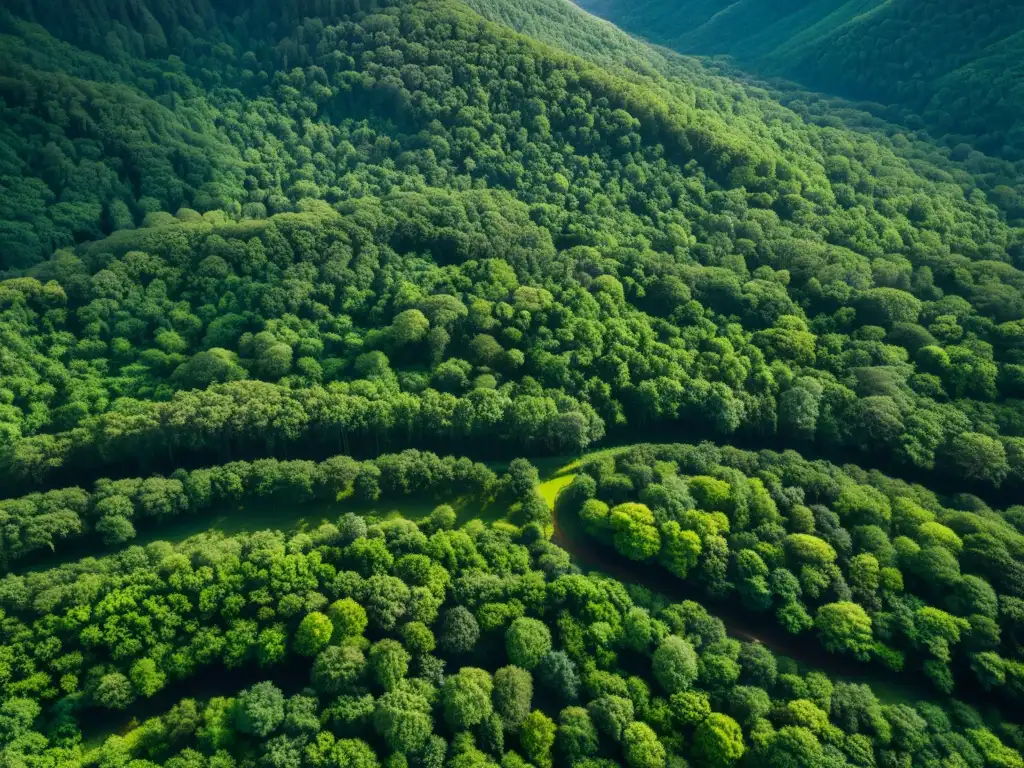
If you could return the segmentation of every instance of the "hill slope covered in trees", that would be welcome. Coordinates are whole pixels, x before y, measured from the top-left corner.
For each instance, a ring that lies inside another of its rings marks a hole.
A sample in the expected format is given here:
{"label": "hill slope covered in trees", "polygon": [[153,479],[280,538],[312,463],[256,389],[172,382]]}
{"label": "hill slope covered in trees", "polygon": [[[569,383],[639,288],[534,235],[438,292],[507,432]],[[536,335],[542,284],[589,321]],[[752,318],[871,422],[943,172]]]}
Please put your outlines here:
{"label": "hill slope covered in trees", "polygon": [[820,0],[802,3],[743,0],[736,2],[720,0],[640,0],[577,0],[579,5],[647,39],[688,54],[727,55],[761,74],[782,76],[811,87],[855,99],[908,108],[908,114],[921,116],[937,135],[947,135],[950,142],[965,141],[984,151],[1020,160],[1024,151],[1024,103],[1020,88],[1024,42],[1024,6],[1017,2],[918,2],[914,0]]}
{"label": "hill slope covered in trees", "polygon": [[[957,178],[897,155],[861,133],[812,125],[761,93],[687,64],[693,79],[586,63],[484,23],[461,5],[397,4],[374,14],[372,36],[355,21],[296,23],[273,47],[251,32],[237,58],[217,58],[223,44],[186,48],[177,75],[136,81],[134,101],[143,117],[180,100],[209,122],[210,147],[194,162],[133,135],[134,148],[115,160],[101,149],[111,131],[91,119],[78,128],[97,135],[49,141],[37,157],[23,150],[22,186],[43,185],[49,156],[63,169],[52,188],[93,198],[91,203],[49,202],[40,210],[59,223],[69,206],[124,214],[107,238],[67,245],[5,284],[8,349],[7,441],[0,462],[15,484],[43,479],[49,468],[76,472],[120,462],[146,469],[153,444],[206,461],[312,438],[339,425],[360,440],[428,445],[448,434],[506,434],[511,445],[580,448],[620,426],[684,422],[717,434],[781,435],[820,446],[885,455],[914,472],[957,471],[969,485],[1014,487],[1024,469],[1017,400],[1024,378],[1017,338],[1023,311],[1020,230]],[[106,188],[72,185],[77,167],[148,180],[150,160],[169,173],[196,168],[178,182],[102,200]],[[26,128],[56,105],[35,97],[13,109],[22,142],[41,138]],[[90,77],[104,77],[90,54],[64,47]],[[6,48],[33,66],[35,48],[14,36]],[[53,73],[33,69],[45,82],[39,95],[64,93]],[[212,210],[155,211],[182,203]],[[265,405],[259,416],[244,404],[256,397]]]}
{"label": "hill slope covered in trees", "polygon": [[[1023,768],[1024,734],[995,707],[980,712],[953,697],[1013,708],[1024,693],[1024,515],[1014,506],[1024,488],[1024,208],[1002,161],[953,157],[922,135],[799,92],[769,89],[637,41],[557,0],[160,0],[17,0],[0,11],[0,680],[0,750],[18,766],[331,767],[600,766],[951,766]],[[611,569],[653,586],[671,576],[711,602],[732,597],[746,614],[793,635],[793,660],[732,637],[705,608],[584,572],[552,538],[576,552],[593,545]],[[327,509],[333,522],[290,534],[262,532],[132,546],[188,515],[243,515],[254,500],[292,510]],[[894,698],[842,679],[843,660],[901,676],[914,692]],[[643,439],[666,443],[595,456],[544,485],[533,463]],[[105,739],[97,723],[136,707],[139,718]],[[107,552],[57,566],[50,557]]]}

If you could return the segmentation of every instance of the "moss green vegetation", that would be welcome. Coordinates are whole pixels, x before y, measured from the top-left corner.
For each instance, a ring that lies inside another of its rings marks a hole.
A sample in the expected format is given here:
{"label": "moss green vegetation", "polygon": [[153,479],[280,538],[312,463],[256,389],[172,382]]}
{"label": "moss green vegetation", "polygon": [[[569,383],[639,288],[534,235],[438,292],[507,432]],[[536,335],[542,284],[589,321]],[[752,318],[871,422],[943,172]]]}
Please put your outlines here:
{"label": "moss green vegetation", "polygon": [[338,455],[321,462],[263,459],[251,462],[238,462],[165,476],[96,481],[91,493],[78,488],[65,488],[0,502],[5,528],[0,559],[6,566],[21,559],[79,544],[102,543],[113,547],[134,541],[138,528],[163,530],[175,518],[208,517],[212,513],[230,520],[229,526],[264,524],[305,516],[336,516],[343,512],[380,514],[392,500],[401,499],[405,515],[415,517],[417,510],[429,510],[444,500],[457,520],[494,519],[495,513],[487,493],[495,474],[483,464],[410,450],[399,454],[387,454],[363,463]]}
{"label": "moss green vegetation", "polygon": [[[16,270],[0,291],[7,356],[0,388],[0,473],[10,489],[29,490],[57,473],[73,479],[147,472],[284,450],[370,453],[412,445],[436,449],[456,439],[475,451],[576,451],[614,430],[687,424],[713,434],[779,435],[802,446],[857,452],[915,472],[961,477],[971,488],[1018,487],[1024,475],[1017,400],[1021,390],[1019,232],[982,199],[939,171],[909,162],[862,133],[808,125],[763,94],[689,66],[638,72],[571,58],[480,20],[465,8],[402,3],[365,17],[385,26],[342,58],[310,58],[285,77],[283,45],[269,48],[262,28],[235,44],[253,69],[214,61],[200,49],[182,74],[222,137],[250,160],[238,184],[208,180],[176,199],[95,197],[109,236],[75,245],[82,233],[38,241],[51,258],[5,256]],[[474,79],[456,87],[457,62],[429,58],[449,38],[470,51],[507,50],[529,76],[510,79],[497,62],[474,64]],[[349,39],[365,23],[357,16],[287,34]],[[67,68],[95,77],[94,55],[70,50]],[[136,85],[138,104],[175,98],[147,80]],[[32,218],[31,229],[66,210],[55,199]],[[43,167],[27,164],[17,184],[26,189]],[[174,215],[147,209],[182,202],[210,211],[182,208]],[[202,85],[215,67],[233,88]],[[34,60],[18,36],[7,54]],[[85,152],[86,138],[64,139],[67,152]],[[268,119],[282,133],[245,133]],[[57,176],[50,184],[70,194],[70,176]],[[484,81],[507,89],[485,99]],[[128,176],[146,173],[121,155]],[[456,101],[425,98],[432,87]],[[38,100],[9,110],[43,110]],[[89,184],[75,194],[108,194]],[[213,184],[224,199],[202,196]]]}
{"label": "moss green vegetation", "polygon": [[560,474],[541,483],[537,489],[540,495],[550,507],[554,508],[556,500],[561,491],[571,484],[575,477],[571,472],[567,474]]}
{"label": "moss green vegetation", "polygon": [[[1024,689],[1024,476],[1024,215],[1012,162],[935,144],[925,133],[783,86],[766,87],[635,40],[560,0],[17,0],[0,12],[0,764],[14,768],[339,768],[768,767],[859,768],[1023,768],[1024,734],[1014,720]],[[714,611],[772,629],[772,648],[728,634]],[[890,674],[895,690],[876,692],[850,674]],[[615,578],[581,570],[586,547]]]}

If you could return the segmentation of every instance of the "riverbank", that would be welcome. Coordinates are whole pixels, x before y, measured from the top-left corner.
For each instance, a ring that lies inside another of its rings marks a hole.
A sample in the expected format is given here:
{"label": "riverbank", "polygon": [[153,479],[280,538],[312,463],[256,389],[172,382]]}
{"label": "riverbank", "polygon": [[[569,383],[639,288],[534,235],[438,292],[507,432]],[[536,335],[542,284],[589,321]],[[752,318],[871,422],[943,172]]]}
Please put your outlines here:
{"label": "riverbank", "polygon": [[[313,525],[351,510],[359,514],[379,514],[375,509],[383,504],[362,504],[352,500],[318,499],[301,503],[300,511],[293,500],[285,498],[243,500],[232,507],[206,510],[158,524],[155,519],[135,521],[139,528],[137,538],[116,547],[105,546],[94,531],[69,543],[61,542],[57,551],[39,550],[8,565],[2,572],[18,574],[42,570],[95,555],[111,554],[119,548],[163,540],[178,541],[211,528],[229,534],[276,527],[293,530],[296,520],[307,520]],[[640,442],[623,437],[606,439],[600,447],[581,455],[535,456],[526,457],[546,479],[538,490],[552,506],[561,486],[571,481],[570,473],[592,457],[619,453],[637,445],[664,446],[684,443],[697,444],[693,435],[689,440],[656,433],[651,440]],[[709,439],[705,436],[701,440],[717,447],[728,445],[748,451],[785,451],[788,447],[770,440],[756,441]],[[504,511],[491,509],[492,504],[486,500],[479,503],[480,508],[467,516],[460,513],[459,524],[475,517],[490,521],[501,517]],[[403,516],[419,519],[411,508],[428,503],[422,499],[412,501],[403,499],[400,504]],[[980,496],[987,504],[1008,506],[1020,499],[1004,497]],[[931,489],[939,493],[941,502],[948,503],[953,493],[969,489],[945,487]],[[492,460],[484,463],[499,474],[509,466],[509,460]],[[925,478],[909,478],[898,474],[888,476],[908,482],[922,482]],[[428,500],[431,504],[420,512],[420,517],[426,516],[437,502]],[[839,456],[821,458],[841,467]],[[855,464],[862,469],[874,469],[871,464]]]}
{"label": "riverbank", "polygon": [[[896,674],[877,662],[863,662],[852,657],[830,653],[806,633],[798,636],[786,632],[770,614],[757,614],[745,609],[734,601],[712,599],[702,589],[693,587],[657,566],[642,564],[629,560],[585,532],[577,516],[557,512],[557,496],[571,483],[581,465],[592,456],[586,455],[558,467],[550,467],[537,490],[548,501],[553,513],[553,542],[570,553],[573,561],[585,571],[605,574],[621,582],[641,586],[673,602],[689,600],[699,603],[723,622],[728,634],[737,640],[760,643],[777,655],[792,658],[804,668],[824,671],[833,679],[868,684],[883,703],[896,704],[925,700],[940,703],[947,697],[936,691],[922,672],[909,669]],[[955,698],[970,704],[979,710],[986,719],[1021,722],[1017,702],[999,701],[1000,697],[976,684],[971,685],[959,680]],[[628,450],[627,446],[617,449],[606,449],[600,453],[615,453]]]}
{"label": "riverbank", "polygon": [[[554,514],[553,541],[568,552],[580,569],[604,573],[624,583],[639,585],[665,597],[668,601],[692,600],[705,606],[711,614],[722,620],[730,636],[740,640],[761,643],[775,654],[792,658],[805,669],[820,669],[834,679],[868,684],[883,703],[894,704],[928,700],[940,703],[949,700],[934,690],[922,674],[910,672],[895,674],[878,664],[860,662],[852,658],[828,653],[811,635],[792,636],[775,623],[773,616],[751,613],[733,602],[711,600],[702,590],[674,577],[659,568],[631,562],[584,532],[576,516]],[[437,501],[412,497],[384,503],[364,502],[353,499],[313,500],[299,505],[275,497],[213,509],[148,530],[132,543],[143,544],[160,540],[181,541],[210,530],[228,535],[272,528],[290,531],[307,530],[347,512],[382,517],[401,516],[417,521],[427,516]],[[628,451],[630,444],[572,457],[536,459],[541,481],[537,489],[554,511],[559,494],[569,486],[584,463],[595,456]],[[142,702],[133,711],[133,720],[145,712],[157,713],[172,697],[228,695],[267,676],[267,672],[254,668],[223,679],[212,670],[205,684]],[[456,502],[459,525],[472,519],[495,520],[503,517],[504,510],[490,500],[463,498]],[[1004,707],[1002,714],[991,693],[960,686],[956,697],[970,703],[990,718],[1009,712],[1011,721],[1018,720],[1015,706]],[[112,728],[95,725],[100,733],[124,733],[133,723],[123,721]],[[499,471],[507,465],[493,463],[491,468]]]}

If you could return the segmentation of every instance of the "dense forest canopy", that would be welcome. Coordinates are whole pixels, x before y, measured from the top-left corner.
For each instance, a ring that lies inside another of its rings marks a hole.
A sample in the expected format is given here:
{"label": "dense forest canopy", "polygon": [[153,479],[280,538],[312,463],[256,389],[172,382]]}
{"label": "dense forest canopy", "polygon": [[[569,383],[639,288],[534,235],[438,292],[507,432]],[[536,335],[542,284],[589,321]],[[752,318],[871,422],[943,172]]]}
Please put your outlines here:
{"label": "dense forest canopy", "polygon": [[[1024,355],[1024,174],[985,142],[1015,140],[996,119],[973,146],[940,145],[926,132],[928,83],[951,75],[908,56],[899,60],[921,77],[897,99],[922,111],[921,121],[739,76],[726,67],[652,48],[561,0],[45,0],[14,0],[0,11],[0,761],[11,768],[341,768],[764,767],[873,768],[1024,768],[1024,734],[1014,716],[1024,689]],[[1006,23],[976,23],[954,55],[981,66],[980,46],[1009,45]],[[793,14],[747,2],[746,32],[766,42]],[[848,25],[829,55],[870,58],[869,34]],[[859,25],[905,7],[892,2],[863,15]],[[274,509],[277,532],[260,523],[259,510]]]}
{"label": "dense forest canopy", "polygon": [[[78,79],[70,88],[131,88],[131,121],[84,100],[82,125],[71,123],[22,165],[18,189],[44,188],[49,167],[54,188],[95,198],[87,203],[41,199],[40,216],[9,229],[26,237],[6,258],[22,267],[4,287],[7,345],[4,466],[14,488],[43,479],[50,469],[90,470],[121,461],[145,470],[150,445],[173,445],[206,460],[337,431],[397,446],[457,435],[487,435],[500,424],[512,446],[580,449],[621,425],[686,421],[718,434],[781,435],[844,449],[878,451],[914,471],[957,470],[970,485],[1015,487],[1024,468],[1018,401],[1024,378],[1018,340],[1023,315],[1020,230],[999,210],[946,174],[900,156],[856,131],[810,124],[761,93],[704,72],[696,82],[608,69],[539,46],[452,5],[398,4],[340,23],[296,22],[271,46],[253,32],[230,58],[225,44],[183,40],[182,55],[145,59],[153,74],[128,85]],[[111,65],[12,20],[73,58],[58,74],[35,66],[39,45],[11,35],[8,51],[39,79],[39,97],[12,103],[21,142],[39,142],[35,126],[71,71],[115,81]],[[183,107],[209,144],[162,139]],[[113,199],[95,200],[102,185],[75,183],[78,172],[108,175]],[[87,228],[60,235],[69,213],[98,216]],[[43,262],[26,247],[57,249]],[[261,417],[245,405],[256,396],[265,406]],[[97,138],[68,138],[82,127]]]}
{"label": "dense forest canopy", "polygon": [[983,151],[1019,160],[1024,159],[1024,98],[1018,85],[1024,73],[1024,5],[993,0],[966,3],[947,0],[926,3],[915,0],[819,0],[801,3],[764,0],[639,0],[575,0],[580,6],[650,40],[689,54],[726,55],[762,74],[786,77],[804,85],[855,99],[903,108],[902,116],[923,123],[952,144],[965,142]]}
{"label": "dense forest canopy", "polygon": [[[945,707],[925,701],[883,703],[866,684],[836,680],[727,635],[721,622],[694,601],[671,603],[653,593],[575,570],[566,554],[528,526],[470,524],[454,531],[452,507],[441,505],[420,525],[404,519],[371,520],[352,514],[293,537],[274,531],[228,538],[210,534],[173,546],[165,542],[22,577],[8,576],[0,590],[11,668],[34,671],[9,677],[4,726],[11,757],[26,764],[67,764],[79,755],[74,718],[136,707],[155,695],[189,690],[180,684],[219,668],[252,670],[257,683],[207,700],[185,697],[89,754],[93,764],[147,766],[381,766],[632,766],[701,765],[810,766],[919,765],[1020,766],[1022,758],[1002,740],[1015,738],[1014,726],[999,726],[1003,738],[966,704]],[[533,493],[529,464],[521,463],[490,483],[517,506],[527,506]],[[61,701],[47,718],[49,741],[29,728],[40,711],[36,699]],[[843,633],[822,619],[823,632]]]}

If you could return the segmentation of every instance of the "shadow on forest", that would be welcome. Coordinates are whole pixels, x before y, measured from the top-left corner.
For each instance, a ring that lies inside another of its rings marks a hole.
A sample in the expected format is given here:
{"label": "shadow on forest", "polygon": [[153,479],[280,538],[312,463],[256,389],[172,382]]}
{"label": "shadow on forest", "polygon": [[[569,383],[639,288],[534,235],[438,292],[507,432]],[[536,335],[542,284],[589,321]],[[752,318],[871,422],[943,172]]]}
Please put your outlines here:
{"label": "shadow on forest", "polygon": [[[688,600],[701,604],[712,615],[722,620],[728,634],[737,640],[760,643],[777,655],[792,658],[803,667],[825,671],[833,679],[868,684],[883,703],[894,704],[918,701],[942,701],[946,697],[935,689],[921,670],[906,669],[897,674],[875,661],[867,662],[829,652],[808,633],[798,636],[789,633],[775,622],[772,614],[757,614],[744,608],[734,600],[712,598],[702,589],[677,578],[660,567],[632,561],[586,532],[582,522],[576,514],[555,503],[557,492],[552,496],[551,490],[566,488],[587,456],[554,471],[541,486],[541,493],[550,499],[553,510],[553,542],[570,553],[574,562],[584,570],[605,574],[621,582],[640,586],[673,602]],[[955,666],[957,687],[952,697],[973,705],[988,718],[1016,722],[1020,720],[1017,703],[982,687],[966,665]],[[624,448],[603,450],[616,453]]]}

